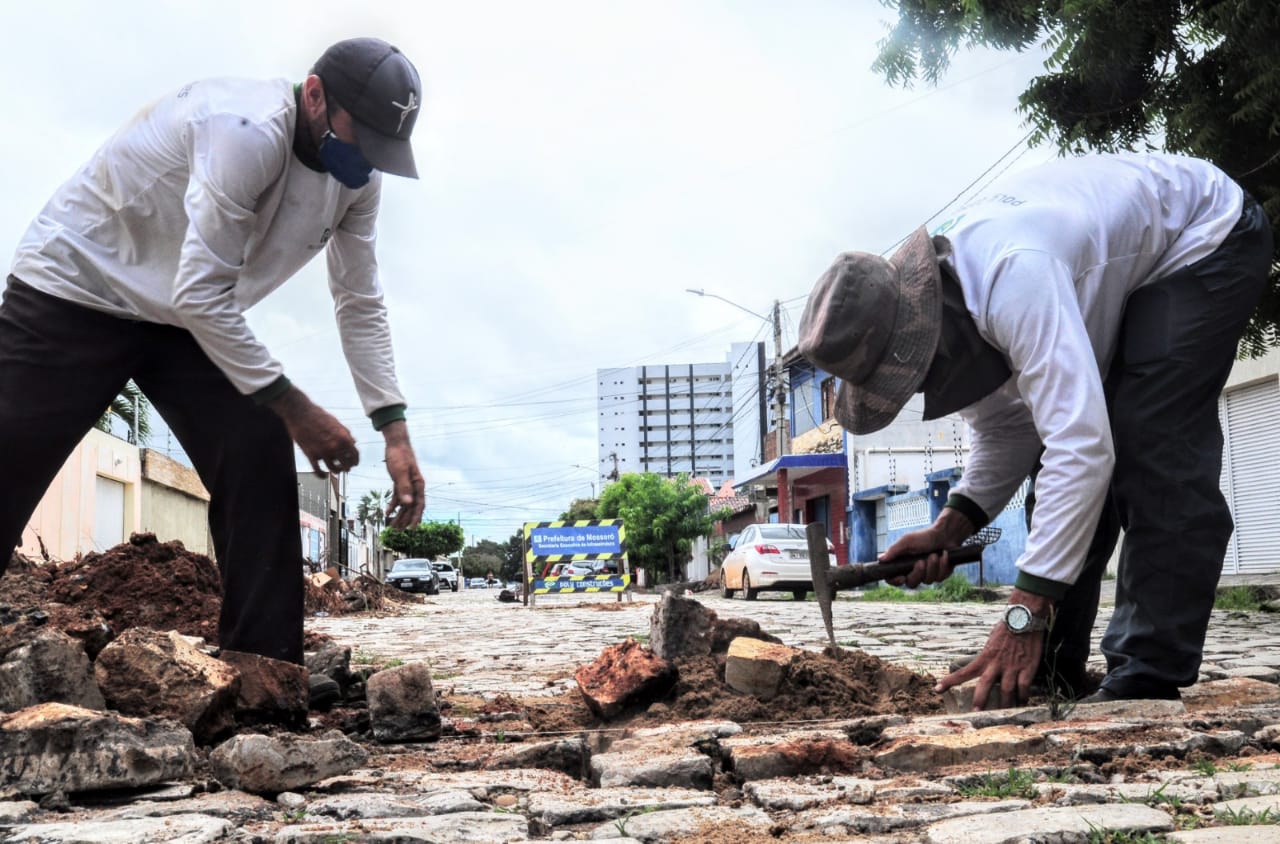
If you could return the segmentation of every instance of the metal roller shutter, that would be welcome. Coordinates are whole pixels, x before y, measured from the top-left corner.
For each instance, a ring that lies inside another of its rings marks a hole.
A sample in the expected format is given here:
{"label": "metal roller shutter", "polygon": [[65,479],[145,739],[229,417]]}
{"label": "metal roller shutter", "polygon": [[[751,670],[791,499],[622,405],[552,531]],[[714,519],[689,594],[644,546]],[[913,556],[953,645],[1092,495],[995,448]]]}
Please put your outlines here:
{"label": "metal roller shutter", "polygon": [[1220,402],[1220,414],[1224,422],[1224,456],[1221,483],[1235,522],[1235,530],[1228,549],[1224,572],[1237,574],[1280,570],[1280,478],[1280,382],[1275,378],[1225,393]]}

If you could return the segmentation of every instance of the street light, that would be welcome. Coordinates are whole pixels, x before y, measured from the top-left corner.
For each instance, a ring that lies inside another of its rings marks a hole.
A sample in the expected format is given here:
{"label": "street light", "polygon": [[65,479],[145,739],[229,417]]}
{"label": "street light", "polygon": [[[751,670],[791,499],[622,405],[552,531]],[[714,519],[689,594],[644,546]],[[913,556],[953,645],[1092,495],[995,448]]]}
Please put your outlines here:
{"label": "street light", "polygon": [[685,288],[687,292],[703,297],[715,298],[768,323],[772,323],[775,351],[774,361],[769,370],[774,379],[774,405],[777,457],[781,457],[784,451],[785,401],[785,391],[782,378],[782,345],[781,312],[779,299],[774,300],[770,318],[766,317],[722,296],[701,289]]}

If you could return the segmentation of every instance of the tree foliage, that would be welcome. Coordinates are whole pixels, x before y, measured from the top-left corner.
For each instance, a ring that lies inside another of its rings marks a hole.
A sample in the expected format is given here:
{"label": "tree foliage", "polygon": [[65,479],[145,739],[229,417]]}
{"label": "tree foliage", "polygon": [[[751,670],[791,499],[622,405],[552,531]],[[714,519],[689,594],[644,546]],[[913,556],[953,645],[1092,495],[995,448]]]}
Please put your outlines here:
{"label": "tree foliage", "polygon": [[[1042,43],[1048,52],[1043,73],[1032,80],[1017,103],[1034,130],[1030,142],[1052,141],[1064,152],[1130,150],[1157,147],[1210,160],[1260,200],[1270,217],[1280,250],[1280,17],[1274,0],[886,0],[899,17],[882,43],[874,67],[892,84],[909,85],[918,79],[935,84],[947,70],[951,58],[962,45],[1024,51]],[[1241,343],[1241,355],[1255,356],[1280,343],[1280,264],[1273,260],[1270,283]]]}
{"label": "tree foliage", "polygon": [[599,499],[574,499],[571,503],[568,510],[559,517],[561,521],[574,521],[593,520],[598,518],[597,514]]}
{"label": "tree foliage", "polygon": [[464,550],[462,556],[462,568],[466,577],[483,577],[491,572],[498,576],[503,565],[507,548],[505,544],[486,539],[481,539]]}
{"label": "tree foliage", "polygon": [[434,559],[455,553],[464,547],[464,535],[461,526],[455,523],[426,522],[405,529],[387,528],[383,530],[380,536],[382,547],[412,557]]}
{"label": "tree foliage", "polygon": [[371,490],[363,495],[358,502],[357,511],[357,519],[361,522],[372,524],[376,531],[382,528],[386,520],[386,510],[390,502],[392,494],[392,490]]}
{"label": "tree foliage", "polygon": [[712,523],[707,497],[683,475],[670,479],[651,473],[637,474],[622,474],[619,479],[605,488],[599,502],[597,517],[603,519],[622,519],[625,527],[628,558],[633,568],[645,568],[653,583],[679,580],[680,567],[689,560],[693,540],[710,532]]}

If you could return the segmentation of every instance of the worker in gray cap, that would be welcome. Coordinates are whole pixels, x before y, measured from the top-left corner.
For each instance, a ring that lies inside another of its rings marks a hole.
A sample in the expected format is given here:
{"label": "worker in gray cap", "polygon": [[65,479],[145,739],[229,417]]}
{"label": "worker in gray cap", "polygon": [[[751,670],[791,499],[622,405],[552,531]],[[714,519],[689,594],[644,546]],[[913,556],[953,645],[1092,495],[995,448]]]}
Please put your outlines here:
{"label": "worker in gray cap", "polygon": [[1028,475],[1034,474],[1034,508],[1010,603],[979,655],[938,682],[939,690],[976,678],[975,706],[1015,705],[1038,679],[1075,698],[1082,689],[1102,577],[1121,528],[1125,533],[1118,569],[1116,608],[1102,644],[1109,671],[1089,700],[1179,697],[1179,688],[1194,684],[1232,522],[1218,485],[1223,441],[1216,408],[1243,330],[1265,286],[1273,256],[1271,229],[1263,210],[1226,175],[1205,161],[1164,154],[1121,154],[1062,159],[1007,177],[964,206],[931,237],[921,228],[888,260],[862,253],[843,254],[812,291],[801,325],[800,349],[814,365],[841,378],[835,416],[851,434],[866,434],[888,426],[913,394],[923,392],[925,420],[957,412],[972,428],[971,451],[962,477],[931,527],[904,535],[882,557],[928,554],[904,581],[911,587],[950,575],[943,548],[955,547],[1001,512]]}
{"label": "worker in gray cap", "polygon": [[300,85],[286,80],[209,79],[185,85],[142,109],[55,192],[20,241],[0,308],[0,471],[8,486],[0,501],[0,574],[21,537],[24,525],[67,456],[131,378],[169,424],[210,493],[210,528],[224,586],[219,632],[221,647],[302,662],[303,585],[294,443],[318,471],[348,472],[359,460],[356,438],[339,420],[309,400],[251,331],[244,314],[321,252],[326,254],[338,332],[363,408],[385,439],[385,459],[394,487],[389,524],[401,528],[420,522],[426,490],[406,428],[405,403],[395,376],[390,335],[374,254],[382,172],[417,177],[410,139],[424,96],[418,74],[403,52],[378,38],[355,38],[328,48]]}

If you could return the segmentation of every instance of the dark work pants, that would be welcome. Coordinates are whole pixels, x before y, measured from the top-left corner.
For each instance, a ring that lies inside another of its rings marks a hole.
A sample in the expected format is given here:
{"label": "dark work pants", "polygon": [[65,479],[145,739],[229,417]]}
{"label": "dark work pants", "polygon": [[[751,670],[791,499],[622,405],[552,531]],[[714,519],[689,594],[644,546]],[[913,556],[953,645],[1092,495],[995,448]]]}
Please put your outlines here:
{"label": "dark work pants", "polygon": [[[1115,612],[1101,643],[1109,669],[1103,687],[1124,697],[1172,698],[1197,680],[1210,613],[1233,525],[1219,485],[1223,441],[1216,405],[1235,358],[1238,340],[1264,289],[1272,254],[1272,232],[1265,214],[1249,197],[1240,221],[1224,243],[1210,256],[1132,294],[1126,304],[1116,354],[1105,384],[1116,457],[1109,493],[1081,575],[1062,601],[1046,647],[1046,662],[1082,666],[1088,656],[1103,576],[1121,530],[1125,531],[1117,573]],[[1028,520],[1035,500],[1028,498]]]}
{"label": "dark work pants", "polygon": [[[210,528],[224,589],[219,634],[221,647],[301,663],[302,654],[303,588],[296,473],[292,440],[276,414],[239,393],[184,329],[114,317],[43,294],[10,276],[0,313],[0,474],[8,487],[0,501],[0,570],[2,574],[31,514],[67,457],[131,377],[142,390],[182,444],[210,495]],[[128,582],[117,586],[127,594]]]}

